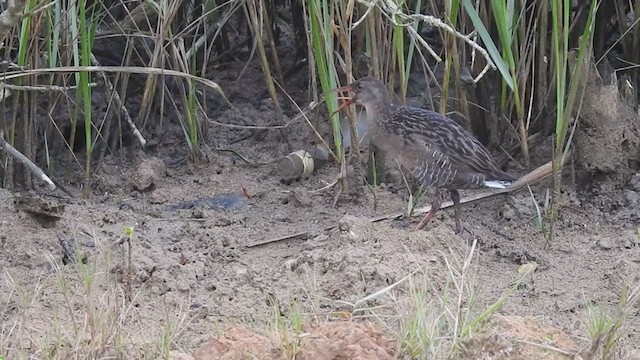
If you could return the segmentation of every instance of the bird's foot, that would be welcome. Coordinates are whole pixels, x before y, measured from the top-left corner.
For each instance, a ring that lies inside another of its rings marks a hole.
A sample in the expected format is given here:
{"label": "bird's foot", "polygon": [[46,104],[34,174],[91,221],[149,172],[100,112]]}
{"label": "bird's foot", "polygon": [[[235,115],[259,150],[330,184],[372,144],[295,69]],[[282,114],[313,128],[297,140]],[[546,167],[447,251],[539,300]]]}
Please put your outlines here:
{"label": "bird's foot", "polygon": [[463,223],[458,219],[455,220],[454,230],[455,234],[460,235],[464,232],[465,229]]}
{"label": "bird's foot", "polygon": [[436,213],[431,211],[426,214],[416,227],[415,230],[419,230],[423,229],[430,220],[434,217],[435,214]]}
{"label": "bird's foot", "polygon": [[424,219],[416,226],[415,230],[417,231],[418,230],[422,230],[425,226],[428,221],[424,221]]}

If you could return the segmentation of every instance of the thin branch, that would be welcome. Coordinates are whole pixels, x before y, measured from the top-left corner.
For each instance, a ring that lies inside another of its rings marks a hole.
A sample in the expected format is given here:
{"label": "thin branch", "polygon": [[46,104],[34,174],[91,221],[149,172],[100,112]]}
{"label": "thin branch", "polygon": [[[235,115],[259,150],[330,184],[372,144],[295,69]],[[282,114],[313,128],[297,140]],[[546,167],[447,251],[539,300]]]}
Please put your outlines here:
{"label": "thin branch", "polygon": [[261,126],[246,125],[242,125],[223,123],[214,120],[208,119],[209,123],[226,127],[240,129],[268,130],[279,129],[285,129],[293,123],[302,118],[306,118],[306,113],[316,108],[323,100],[319,102],[313,101],[303,109],[300,109],[301,113],[297,115],[284,124],[283,125]]}
{"label": "thin branch", "polygon": [[3,73],[0,77],[0,81],[5,81],[11,79],[19,78],[31,75],[35,75],[57,73],[74,73],[83,71],[90,72],[128,73],[154,75],[159,75],[176,76],[192,80],[197,82],[216,91],[226,102],[229,106],[233,108],[233,104],[228,99],[220,86],[214,81],[187,73],[168,69],[148,67],[116,66],[62,66],[64,67],[43,68],[20,71],[14,71]]}
{"label": "thin branch", "polygon": [[5,141],[2,131],[0,129],[0,151],[3,151],[10,155],[23,164],[37,177],[45,183],[47,184],[49,190],[53,192],[56,188],[56,186],[50,178],[36,165],[24,155],[12,146]]}
{"label": "thin branch", "polygon": [[[300,114],[305,120],[311,129],[315,136],[324,146],[328,151],[330,156],[337,162],[340,162],[335,154],[330,148],[328,144],[313,125],[310,120],[305,114],[314,109],[317,104],[311,107],[314,102],[310,103],[303,111],[299,106],[293,99],[277,81],[273,81],[282,91],[290,101],[296,108],[300,113]],[[323,102],[325,100],[321,99],[321,100],[318,104]]]}
{"label": "thin branch", "polygon": [[[62,92],[70,90],[77,89],[77,85],[69,86],[45,85],[38,85],[32,86],[20,85],[6,84],[0,83],[0,93],[4,87],[4,89],[19,91],[57,91]],[[89,87],[96,87],[98,83],[89,83]]]}
{"label": "thin branch", "polygon": [[[483,56],[488,63],[474,80],[476,84],[486,73],[490,68],[494,70],[497,68],[493,62],[487,51],[471,38],[473,34],[465,35],[459,32],[438,18],[429,15],[417,14],[405,14],[400,9],[392,0],[359,0],[357,1],[368,8],[365,13],[365,17],[374,6],[378,6],[382,11],[394,25],[399,26],[406,27],[412,37],[427,49],[437,62],[443,61],[433,50],[429,45],[411,26],[416,22],[422,22],[428,25],[440,28],[460,39],[464,41]],[[362,19],[352,25],[352,27],[359,25]]]}
{"label": "thin branch", "polygon": [[[115,90],[113,85],[104,72],[98,71],[108,89],[109,93],[111,93],[115,101],[120,108],[121,113],[131,128],[133,134],[138,140],[143,147],[146,145],[146,140],[141,133],[130,116],[128,111],[120,97],[118,92]],[[90,56],[92,64],[96,66],[100,66],[98,61],[91,52]]]}

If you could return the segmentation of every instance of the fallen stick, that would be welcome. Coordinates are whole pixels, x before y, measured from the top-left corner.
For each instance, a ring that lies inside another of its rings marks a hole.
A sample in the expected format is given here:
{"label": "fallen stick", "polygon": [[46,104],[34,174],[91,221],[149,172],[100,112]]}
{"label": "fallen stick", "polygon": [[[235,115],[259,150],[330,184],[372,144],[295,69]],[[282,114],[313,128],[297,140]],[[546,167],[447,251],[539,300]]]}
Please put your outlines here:
{"label": "fallen stick", "polygon": [[[136,126],[123,102],[120,97],[118,92],[115,90],[113,85],[109,79],[104,72],[100,71],[99,73],[106,87],[107,87],[108,93],[112,95],[114,100],[120,108],[120,112],[124,117],[131,129],[132,133],[138,140],[140,144],[144,147],[147,142],[139,130]],[[98,61],[91,52],[90,57],[91,62],[95,66],[100,66]],[[105,94],[105,99],[108,104],[109,101]],[[107,131],[109,130],[107,126]]]}
{"label": "fallen stick", "polygon": [[7,143],[5,139],[2,131],[0,131],[0,151],[3,151],[15,158],[18,161],[25,165],[34,175],[47,184],[49,190],[53,192],[56,188],[56,186],[50,178],[36,165],[29,159],[8,143]]}
{"label": "fallen stick", "polygon": [[[303,231],[287,235],[258,242],[246,245],[246,248],[251,248],[277,242],[303,237],[310,235],[312,233],[309,231]],[[322,229],[323,232],[330,231],[338,225],[333,225]]]}
{"label": "fallen stick", "polygon": [[[503,189],[482,192],[470,195],[460,199],[460,204],[469,203],[494,196],[504,194],[511,194],[519,191],[531,184],[538,182],[553,174],[553,163],[550,161],[526,174],[518,179],[508,187]],[[307,236],[312,233],[309,231],[302,231],[296,233],[262,241],[246,245],[247,249],[273,243]],[[383,215],[368,219],[372,223],[388,220],[392,220],[400,218],[407,214],[404,212],[398,212],[398,213]],[[411,216],[417,216],[429,212],[432,206],[428,205],[415,210]],[[441,209],[445,209],[453,206],[453,202],[449,200],[441,204]],[[323,229],[324,232],[329,231],[337,227],[337,225],[331,225]],[[564,158],[563,167],[572,154],[568,153]]]}

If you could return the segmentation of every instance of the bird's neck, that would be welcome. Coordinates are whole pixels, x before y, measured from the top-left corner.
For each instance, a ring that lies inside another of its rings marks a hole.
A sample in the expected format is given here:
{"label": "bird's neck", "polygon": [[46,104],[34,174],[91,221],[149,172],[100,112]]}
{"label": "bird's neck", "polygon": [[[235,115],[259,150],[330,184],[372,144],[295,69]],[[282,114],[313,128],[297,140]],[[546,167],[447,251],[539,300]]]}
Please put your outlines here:
{"label": "bird's neck", "polygon": [[393,110],[393,106],[388,98],[383,101],[378,103],[372,104],[366,104],[365,107],[369,124],[375,126],[379,127],[383,125],[386,119],[390,118]]}

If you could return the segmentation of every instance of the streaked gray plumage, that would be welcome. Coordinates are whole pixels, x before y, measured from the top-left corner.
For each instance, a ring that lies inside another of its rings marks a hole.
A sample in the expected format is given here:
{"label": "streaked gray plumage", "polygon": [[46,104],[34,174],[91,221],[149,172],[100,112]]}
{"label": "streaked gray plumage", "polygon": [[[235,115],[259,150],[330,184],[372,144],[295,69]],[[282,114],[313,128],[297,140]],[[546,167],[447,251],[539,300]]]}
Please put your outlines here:
{"label": "streaked gray plumage", "polygon": [[448,189],[455,206],[456,232],[462,232],[462,225],[458,217],[459,197],[458,189],[481,188],[488,187],[503,188],[509,185],[514,178],[500,169],[486,148],[470,133],[454,121],[439,113],[419,108],[393,105],[390,100],[387,90],[382,82],[370,77],[366,77],[337,90],[354,92],[353,97],[342,105],[340,109],[351,103],[356,103],[365,107],[369,123],[369,133],[373,144],[392,155],[424,186],[429,189],[432,196],[432,208],[418,225],[418,229],[422,228],[435,214],[440,209],[441,199],[438,189]]}

